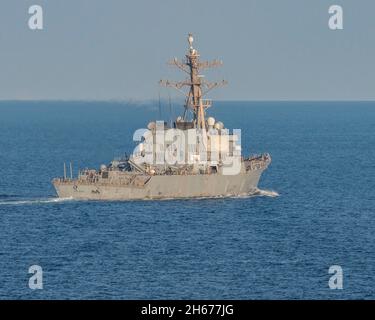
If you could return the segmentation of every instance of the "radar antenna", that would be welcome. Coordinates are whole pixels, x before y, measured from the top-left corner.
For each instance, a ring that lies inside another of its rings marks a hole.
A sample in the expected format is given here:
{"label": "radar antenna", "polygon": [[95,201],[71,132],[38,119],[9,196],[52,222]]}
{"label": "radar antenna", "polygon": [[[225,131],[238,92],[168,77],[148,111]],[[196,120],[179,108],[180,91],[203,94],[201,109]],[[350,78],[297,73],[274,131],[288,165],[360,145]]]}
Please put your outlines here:
{"label": "radar antenna", "polygon": [[[200,74],[200,70],[221,66],[223,64],[222,61],[217,60],[201,62],[199,53],[193,46],[194,39],[191,33],[188,36],[189,49],[185,57],[185,61],[180,61],[176,58],[175,58],[167,63],[178,68],[188,74],[188,78],[184,81],[176,82],[165,80],[160,80],[159,84],[168,87],[174,88],[183,93],[186,97],[185,103],[184,121],[186,120],[187,109],[193,112],[195,126],[201,129],[206,128],[205,117],[205,110],[212,105],[212,100],[203,98],[208,92],[217,87],[222,86],[227,84],[227,81],[223,80],[219,82],[209,82],[205,80],[203,75]],[[189,88],[187,92],[182,89]]]}

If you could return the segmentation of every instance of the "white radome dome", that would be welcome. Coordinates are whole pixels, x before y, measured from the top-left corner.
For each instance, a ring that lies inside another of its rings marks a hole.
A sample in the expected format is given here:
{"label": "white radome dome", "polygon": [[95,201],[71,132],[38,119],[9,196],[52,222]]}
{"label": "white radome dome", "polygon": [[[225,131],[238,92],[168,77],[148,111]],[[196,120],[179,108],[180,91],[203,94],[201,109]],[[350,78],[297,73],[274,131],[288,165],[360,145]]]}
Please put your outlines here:
{"label": "white radome dome", "polygon": [[147,126],[147,127],[149,130],[153,130],[157,127],[156,126],[155,122],[150,122]]}
{"label": "white radome dome", "polygon": [[214,128],[220,130],[224,128],[224,124],[220,121],[219,121],[215,123]]}
{"label": "white radome dome", "polygon": [[214,126],[215,122],[215,119],[213,117],[209,117],[207,120],[208,127],[209,126]]}

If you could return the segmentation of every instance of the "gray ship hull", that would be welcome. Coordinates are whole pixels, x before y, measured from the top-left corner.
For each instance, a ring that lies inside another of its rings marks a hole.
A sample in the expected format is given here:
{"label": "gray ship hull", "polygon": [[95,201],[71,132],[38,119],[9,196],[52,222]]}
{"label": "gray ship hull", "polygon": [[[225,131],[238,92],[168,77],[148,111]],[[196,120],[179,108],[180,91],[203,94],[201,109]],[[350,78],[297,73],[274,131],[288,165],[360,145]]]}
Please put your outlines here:
{"label": "gray ship hull", "polygon": [[188,198],[211,197],[223,197],[249,195],[253,194],[257,192],[257,186],[261,175],[265,168],[243,172],[237,175],[208,174],[188,175],[168,175],[142,176],[148,181],[143,185],[123,185],[101,181],[95,182],[84,182],[77,180],[54,180],[53,184],[59,197],[64,198],[70,198],[82,200],[108,200],[115,201],[136,200],[159,199]]}

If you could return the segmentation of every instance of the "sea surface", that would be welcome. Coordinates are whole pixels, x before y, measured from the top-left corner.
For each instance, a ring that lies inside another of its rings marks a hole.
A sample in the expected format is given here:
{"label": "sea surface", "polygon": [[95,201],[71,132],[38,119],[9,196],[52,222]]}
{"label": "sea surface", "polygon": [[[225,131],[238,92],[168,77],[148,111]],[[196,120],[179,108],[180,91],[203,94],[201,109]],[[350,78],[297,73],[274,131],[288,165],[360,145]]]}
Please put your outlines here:
{"label": "sea surface", "polygon": [[[262,177],[259,186],[263,191],[262,196],[220,199],[113,202],[83,202],[57,198],[51,183],[51,178],[63,175],[63,163],[72,162],[75,175],[79,168],[92,167],[96,168],[118,156],[132,152],[135,144],[132,140],[133,132],[159,117],[158,104],[144,103],[94,102],[0,102],[0,299],[375,299],[375,103],[367,102],[218,102],[209,112],[216,118],[222,120],[227,127],[242,129],[242,148],[244,154],[270,153],[274,161]],[[43,290],[29,289],[29,268],[37,264],[43,269]],[[333,290],[329,288],[329,268],[337,264],[343,269],[343,289]],[[162,105],[162,116],[169,119],[168,107]],[[182,110],[173,105],[173,115]]]}

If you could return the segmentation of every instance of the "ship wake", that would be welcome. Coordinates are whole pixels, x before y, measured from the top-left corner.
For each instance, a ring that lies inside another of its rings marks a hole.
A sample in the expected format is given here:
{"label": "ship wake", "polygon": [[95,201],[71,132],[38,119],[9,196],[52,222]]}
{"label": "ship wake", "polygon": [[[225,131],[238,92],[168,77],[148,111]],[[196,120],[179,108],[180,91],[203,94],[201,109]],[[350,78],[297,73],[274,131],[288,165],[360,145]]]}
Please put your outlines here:
{"label": "ship wake", "polygon": [[70,201],[74,199],[71,197],[67,198],[48,198],[28,199],[19,199],[15,200],[13,199],[0,201],[0,206],[22,205],[30,205],[41,204],[58,203]]}

